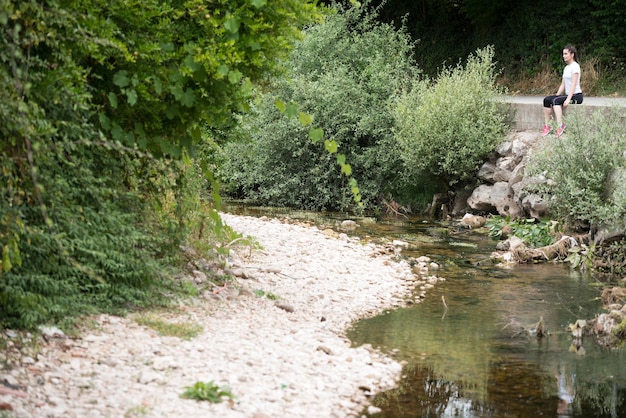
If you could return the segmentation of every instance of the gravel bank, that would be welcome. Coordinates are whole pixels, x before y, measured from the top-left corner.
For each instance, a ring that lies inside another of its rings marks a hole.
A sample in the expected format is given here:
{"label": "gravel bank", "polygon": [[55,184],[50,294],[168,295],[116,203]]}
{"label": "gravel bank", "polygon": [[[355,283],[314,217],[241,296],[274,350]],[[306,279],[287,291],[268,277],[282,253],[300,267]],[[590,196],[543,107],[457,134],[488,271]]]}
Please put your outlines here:
{"label": "gravel bank", "polygon": [[[396,262],[377,247],[343,236],[333,236],[316,228],[282,222],[277,220],[223,214],[223,220],[241,234],[254,236],[264,249],[232,254],[230,267],[238,275],[235,288],[206,290],[202,298],[181,305],[180,309],[158,315],[168,322],[184,321],[199,324],[204,332],[189,340],[163,336],[131,319],[102,315],[94,319],[96,324],[78,338],[51,336],[36,356],[8,362],[1,371],[0,402],[14,417],[291,417],[358,417],[372,394],[394,387],[401,372],[401,364],[367,346],[352,348],[344,333],[351,322],[403,304],[418,281],[408,262]],[[216,404],[179,398],[184,389],[199,381],[229,386],[236,399]],[[259,291],[277,296],[278,300],[258,296]]]}

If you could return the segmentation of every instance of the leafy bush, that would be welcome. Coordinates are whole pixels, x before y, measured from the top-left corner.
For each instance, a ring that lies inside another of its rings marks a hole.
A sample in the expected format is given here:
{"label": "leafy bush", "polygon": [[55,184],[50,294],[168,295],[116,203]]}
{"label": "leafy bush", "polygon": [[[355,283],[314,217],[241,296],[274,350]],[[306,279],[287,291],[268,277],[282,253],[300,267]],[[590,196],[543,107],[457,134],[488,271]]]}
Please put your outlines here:
{"label": "leafy bush", "polygon": [[570,223],[580,221],[597,226],[607,225],[626,228],[626,156],[623,151],[626,147],[626,127],[624,129],[623,110],[615,108],[583,115],[578,112],[567,117],[567,134],[557,141],[547,139],[532,153],[525,174],[548,180],[525,187],[529,191],[539,193],[549,202],[551,212]]}
{"label": "leafy bush", "polygon": [[308,137],[308,129],[302,127],[297,120],[288,120],[275,108],[276,97],[286,102],[295,102],[307,113],[313,116],[313,124],[323,130],[325,137],[335,140],[352,168],[352,174],[358,181],[364,205],[371,208],[384,195],[398,185],[401,162],[396,152],[392,134],[393,118],[391,113],[393,101],[418,73],[412,59],[410,38],[402,31],[397,31],[389,25],[375,23],[373,15],[364,14],[362,7],[348,10],[341,9],[335,14],[327,17],[324,23],[309,28],[304,39],[297,44],[287,66],[289,80],[275,84],[272,91],[261,95],[253,106],[252,112],[243,119],[241,129],[230,136],[231,142],[224,148],[229,161],[219,172],[229,191],[265,204],[315,209],[347,209],[351,203],[350,186],[339,171],[335,159],[319,144],[313,144]]}
{"label": "leafy bush", "polygon": [[499,90],[495,85],[496,66],[492,61],[494,53],[493,48],[487,47],[469,56],[465,68],[460,64],[455,67],[444,69],[433,82],[420,81],[399,100],[395,113],[397,127],[396,136],[407,173],[415,183],[425,178],[434,176],[441,180],[441,187],[446,189],[455,184],[474,181],[477,171],[487,156],[502,139],[507,128],[505,107],[498,101]]}

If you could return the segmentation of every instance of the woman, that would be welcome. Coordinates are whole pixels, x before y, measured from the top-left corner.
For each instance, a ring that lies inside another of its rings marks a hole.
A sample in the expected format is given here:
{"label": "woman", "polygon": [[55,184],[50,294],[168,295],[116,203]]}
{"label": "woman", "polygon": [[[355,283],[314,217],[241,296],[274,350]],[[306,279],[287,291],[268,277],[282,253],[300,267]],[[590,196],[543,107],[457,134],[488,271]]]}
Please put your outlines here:
{"label": "woman", "polygon": [[581,104],[583,101],[583,95],[580,85],[581,71],[579,63],[577,61],[577,56],[576,48],[572,45],[568,45],[563,50],[563,59],[567,64],[563,71],[562,81],[556,95],[546,96],[543,102],[545,124],[542,131],[542,136],[546,136],[551,131],[550,122],[552,110],[554,113],[558,127],[556,131],[556,136],[559,137],[564,133],[565,126],[562,120],[563,112],[569,104]]}

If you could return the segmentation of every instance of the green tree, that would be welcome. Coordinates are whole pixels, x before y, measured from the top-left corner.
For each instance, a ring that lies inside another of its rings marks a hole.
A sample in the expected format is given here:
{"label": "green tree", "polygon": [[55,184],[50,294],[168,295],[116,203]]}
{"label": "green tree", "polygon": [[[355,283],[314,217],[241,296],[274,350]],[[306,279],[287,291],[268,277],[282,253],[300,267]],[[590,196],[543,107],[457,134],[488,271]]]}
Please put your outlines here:
{"label": "green tree", "polygon": [[390,25],[376,23],[374,16],[357,7],[344,10],[327,17],[324,23],[308,28],[304,39],[297,44],[287,64],[290,69],[286,80],[274,84],[272,90],[259,96],[249,117],[244,118],[238,139],[225,147],[230,162],[220,170],[220,175],[228,184],[231,191],[266,204],[315,209],[347,209],[351,207],[350,185],[338,170],[334,154],[330,155],[320,144],[313,144],[309,137],[309,127],[304,127],[296,120],[287,120],[276,110],[275,99],[298,103],[301,109],[313,117],[313,125],[323,130],[324,136],[335,141],[339,151],[351,165],[353,176],[357,179],[365,208],[374,209],[384,195],[399,186],[401,162],[394,150],[392,130],[394,100],[419,73],[412,59],[412,43],[405,32],[396,30]]}

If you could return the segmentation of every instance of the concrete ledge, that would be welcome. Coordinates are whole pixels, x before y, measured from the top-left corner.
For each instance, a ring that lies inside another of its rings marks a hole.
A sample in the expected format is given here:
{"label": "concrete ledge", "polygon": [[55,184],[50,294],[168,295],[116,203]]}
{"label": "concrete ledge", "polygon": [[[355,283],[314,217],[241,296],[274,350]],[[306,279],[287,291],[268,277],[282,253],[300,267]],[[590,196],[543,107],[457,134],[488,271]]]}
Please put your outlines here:
{"label": "concrete ledge", "polygon": [[[513,128],[520,131],[525,130],[541,130],[544,123],[543,108],[543,96],[505,96],[504,101],[510,105]],[[605,108],[616,106],[624,107],[626,113],[626,98],[585,97],[582,104],[578,105],[569,105],[566,113],[566,117],[573,112],[590,112]]]}

